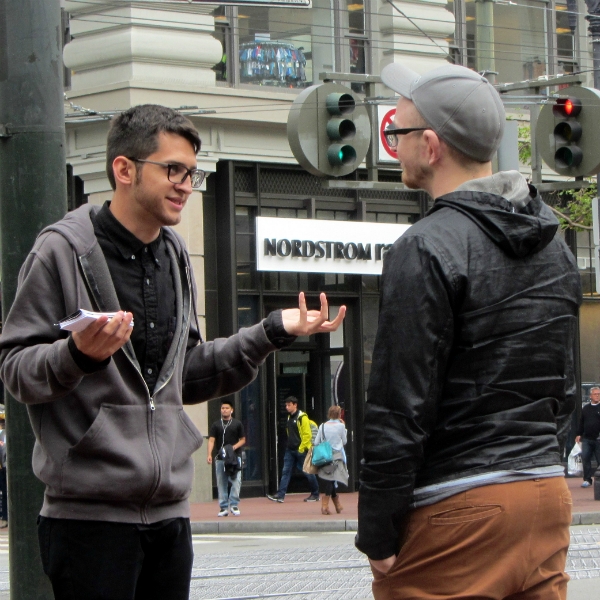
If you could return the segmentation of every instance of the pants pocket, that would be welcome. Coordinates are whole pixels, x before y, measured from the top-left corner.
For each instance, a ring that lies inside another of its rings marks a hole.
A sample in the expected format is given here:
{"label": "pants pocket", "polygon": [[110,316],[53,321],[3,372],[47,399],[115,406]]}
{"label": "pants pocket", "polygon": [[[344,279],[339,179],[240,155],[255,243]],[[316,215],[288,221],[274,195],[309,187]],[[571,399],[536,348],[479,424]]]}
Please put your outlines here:
{"label": "pants pocket", "polygon": [[498,505],[477,505],[475,506],[469,506],[461,507],[438,513],[429,517],[429,523],[432,525],[452,525],[487,519],[497,515],[503,512],[502,506]]}

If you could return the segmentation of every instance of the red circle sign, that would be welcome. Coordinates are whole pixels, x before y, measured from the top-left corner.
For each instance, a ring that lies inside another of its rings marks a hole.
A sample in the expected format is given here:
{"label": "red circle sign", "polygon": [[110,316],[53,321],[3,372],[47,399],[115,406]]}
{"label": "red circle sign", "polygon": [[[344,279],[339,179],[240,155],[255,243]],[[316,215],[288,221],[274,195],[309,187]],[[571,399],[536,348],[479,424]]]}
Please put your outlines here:
{"label": "red circle sign", "polygon": [[397,158],[397,154],[395,150],[390,147],[387,141],[384,131],[387,126],[393,124],[393,120],[395,113],[395,108],[388,111],[384,116],[381,122],[380,129],[380,137],[384,148],[387,153],[393,158]]}

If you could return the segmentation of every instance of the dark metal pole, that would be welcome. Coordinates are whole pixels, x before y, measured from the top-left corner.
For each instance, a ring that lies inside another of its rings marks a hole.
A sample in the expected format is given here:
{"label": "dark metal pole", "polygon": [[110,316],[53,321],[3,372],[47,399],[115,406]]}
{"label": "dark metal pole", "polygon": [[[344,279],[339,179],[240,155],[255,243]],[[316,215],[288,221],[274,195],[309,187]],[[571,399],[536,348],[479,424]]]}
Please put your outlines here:
{"label": "dark metal pole", "polygon": [[[4,318],[14,301],[19,269],[32,246],[37,234],[44,226],[61,218],[66,213],[66,177],[61,20],[60,0],[0,0],[0,217],[2,268],[2,306]],[[31,461],[34,438],[25,408],[6,392],[9,510],[10,600],[51,600],[53,596],[49,582],[42,570],[36,527],[36,519],[42,504],[43,487],[32,472]]]}

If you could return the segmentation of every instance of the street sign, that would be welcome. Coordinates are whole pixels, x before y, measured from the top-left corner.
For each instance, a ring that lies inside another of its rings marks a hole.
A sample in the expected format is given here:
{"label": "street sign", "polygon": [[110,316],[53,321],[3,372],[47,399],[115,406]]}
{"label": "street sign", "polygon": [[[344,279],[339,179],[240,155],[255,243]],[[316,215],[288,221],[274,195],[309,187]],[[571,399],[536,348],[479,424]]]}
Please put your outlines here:
{"label": "street sign", "polygon": [[358,96],[354,94],[350,88],[336,83],[327,83],[308,87],[296,97],[290,109],[287,126],[288,141],[295,158],[304,169],[316,176],[332,176],[337,177],[349,174],[357,169],[366,156],[371,141],[371,125],[368,111]]}
{"label": "street sign", "polygon": [[392,108],[388,105],[378,105],[378,117],[379,131],[378,156],[377,161],[380,163],[398,163],[397,155],[396,151],[389,146],[384,131],[386,127],[393,125],[393,119],[396,111],[395,106]]}
{"label": "street sign", "polygon": [[550,168],[560,174],[574,177],[594,175],[600,172],[600,94],[598,90],[577,86],[561,89],[555,104],[547,104],[541,109],[536,126],[536,141],[543,160]]}

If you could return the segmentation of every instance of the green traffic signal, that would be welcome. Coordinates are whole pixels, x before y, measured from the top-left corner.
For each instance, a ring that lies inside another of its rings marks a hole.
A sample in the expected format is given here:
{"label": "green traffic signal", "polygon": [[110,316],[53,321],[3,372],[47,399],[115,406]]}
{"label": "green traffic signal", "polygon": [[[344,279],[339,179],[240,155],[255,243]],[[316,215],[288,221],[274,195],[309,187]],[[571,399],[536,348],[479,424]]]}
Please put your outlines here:
{"label": "green traffic signal", "polygon": [[350,145],[333,144],[328,148],[327,157],[332,166],[341,166],[350,165],[355,162],[357,157],[356,150]]}

